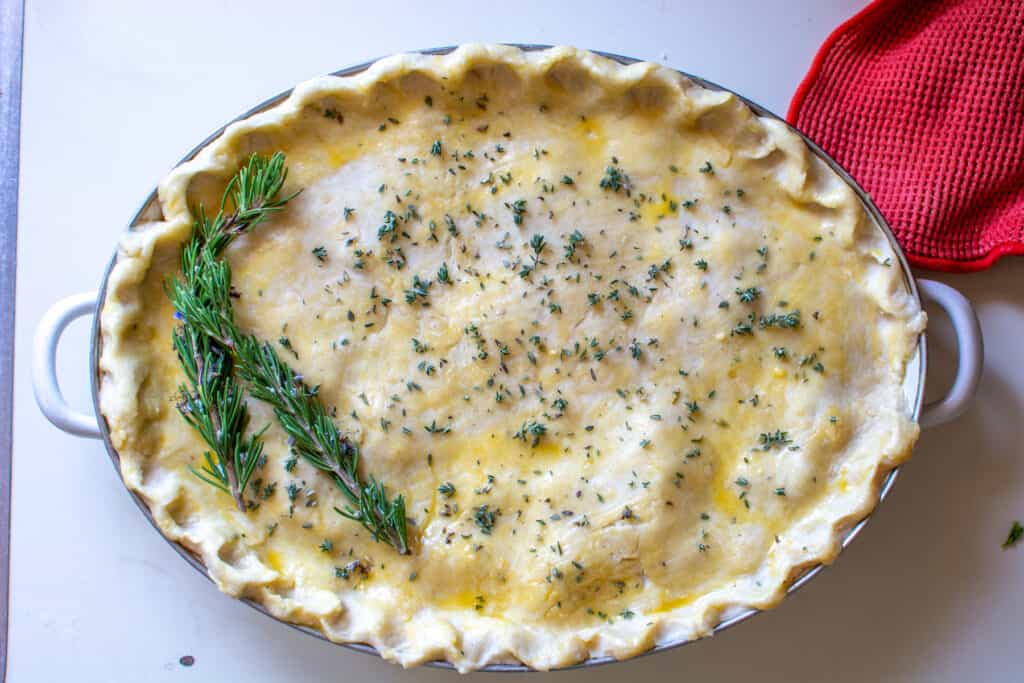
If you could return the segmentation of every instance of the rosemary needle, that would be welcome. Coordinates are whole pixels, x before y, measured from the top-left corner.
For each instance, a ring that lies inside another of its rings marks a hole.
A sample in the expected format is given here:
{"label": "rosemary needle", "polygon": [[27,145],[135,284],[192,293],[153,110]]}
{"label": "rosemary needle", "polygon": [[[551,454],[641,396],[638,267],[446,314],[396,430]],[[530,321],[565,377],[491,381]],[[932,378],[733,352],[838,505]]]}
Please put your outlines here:
{"label": "rosemary needle", "polygon": [[351,504],[334,510],[345,517],[361,523],[378,540],[392,545],[401,555],[409,552],[404,497],[387,498],[383,483],[372,477],[364,481],[358,472],[359,448],[338,430],[317,394],[317,387],[309,387],[269,344],[240,332],[233,317],[230,266],[218,257],[234,238],[245,233],[282,207],[296,195],[280,196],[287,173],[281,152],[268,159],[254,154],[227,186],[216,217],[210,219],[199,208],[190,240],[183,249],[181,259],[182,277],[169,280],[166,289],[183,324],[175,331],[174,346],[189,382],[182,386],[179,411],[210,447],[203,469],[192,471],[205,481],[234,496],[240,510],[246,509],[241,495],[260,455],[262,431],[242,439],[248,420],[240,379],[254,397],[270,405],[296,453],[330,476]]}

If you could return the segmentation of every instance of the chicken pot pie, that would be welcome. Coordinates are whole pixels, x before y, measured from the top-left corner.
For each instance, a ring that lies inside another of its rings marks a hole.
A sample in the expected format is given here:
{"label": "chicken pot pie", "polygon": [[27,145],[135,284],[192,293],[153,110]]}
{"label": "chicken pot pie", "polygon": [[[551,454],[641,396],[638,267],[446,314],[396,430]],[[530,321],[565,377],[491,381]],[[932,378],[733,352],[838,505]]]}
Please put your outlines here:
{"label": "chicken pot pie", "polygon": [[[572,47],[529,52],[505,46],[469,45],[443,56],[404,54],[382,60],[357,76],[317,78],[301,85],[281,104],[235,124],[160,183],[160,216],[123,236],[101,312],[100,402],[127,486],[143,498],[164,535],[197,554],[223,592],[256,601],[281,620],[314,627],[333,641],[368,643],[404,667],[442,659],[465,671],[508,661],[548,670],[600,656],[628,658],[661,643],[699,638],[737,610],[774,607],[801,570],[836,558],[843,533],[873,509],[883,475],[908,457],[919,432],[901,386],[926,318],[903,282],[896,256],[851,189],[779,121],[759,117],[730,93],[709,90],[650,62],[626,66]],[[183,373],[169,341],[178,322],[165,292],[200,204],[214,208],[230,178],[252,153],[284,152],[289,170],[285,191],[302,190],[287,207],[228,247],[237,324],[273,346],[316,390],[342,433],[362,450],[359,468],[405,498],[410,553],[401,554],[334,510],[346,502],[334,482],[297,455],[269,406],[249,396],[250,430],[266,427],[263,453],[245,492],[246,511],[195,475],[206,446],[174,409]]]}

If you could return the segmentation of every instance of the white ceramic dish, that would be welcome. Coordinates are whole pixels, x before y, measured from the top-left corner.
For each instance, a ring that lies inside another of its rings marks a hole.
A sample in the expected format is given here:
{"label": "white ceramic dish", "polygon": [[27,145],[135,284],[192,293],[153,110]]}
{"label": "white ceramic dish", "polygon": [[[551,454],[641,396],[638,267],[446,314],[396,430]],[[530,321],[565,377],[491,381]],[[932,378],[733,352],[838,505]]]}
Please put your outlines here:
{"label": "white ceramic dish", "polygon": [[[922,427],[943,423],[954,418],[964,410],[975,391],[982,367],[982,338],[977,318],[969,302],[955,290],[938,282],[914,279],[900,248],[886,222],[868,196],[840,166],[811,141],[801,135],[810,148],[854,189],[868,214],[887,238],[897,256],[906,287],[919,302],[923,298],[940,306],[951,319],[959,344],[957,375],[953,385],[945,397],[933,403],[923,405],[926,373],[927,339],[925,334],[920,335],[916,351],[907,368],[903,386],[909,410]],[[102,439],[116,468],[120,471],[118,455],[112,446],[105,421],[98,418],[98,362],[101,342],[97,317],[93,325],[89,370],[92,380],[93,414],[82,413],[70,407],[61,394],[55,371],[56,350],[62,332],[72,320],[96,312],[98,302],[103,301],[109,265],[99,291],[73,295],[58,302],[42,317],[36,333],[33,362],[33,381],[37,400],[44,415],[60,429],[79,436]],[[149,196],[129,223],[129,228],[151,217],[157,206],[155,190]],[[716,633],[756,615],[757,610],[745,610],[728,616],[715,628]],[[205,576],[205,568],[199,559],[182,546],[172,542],[175,551]],[[820,572],[823,566],[819,565],[805,572],[790,585],[789,592],[796,590]],[[277,104],[290,94],[286,92],[264,102],[237,118],[244,118]],[[870,514],[851,528],[841,542],[844,549],[870,520]],[[898,468],[891,471],[881,487],[879,501],[888,495],[898,473]],[[522,665],[491,665],[487,670],[499,671],[530,670]],[[782,120],[758,105],[737,95],[760,115]],[[370,62],[336,72],[340,77],[364,71]],[[222,128],[205,140],[181,161],[187,161],[220,133]],[[691,75],[683,75],[711,90],[728,90]],[[690,641],[659,644],[648,653],[671,649]],[[588,666],[615,661],[609,657],[589,660],[577,666]],[[135,494],[131,494],[142,511],[153,524],[149,509]],[[634,59],[606,53],[597,53],[623,63],[633,63]],[[359,644],[346,644],[348,648],[375,653],[372,647]],[[323,637],[317,630],[288,624],[312,635]],[[423,52],[444,53],[453,48],[439,48]],[[542,49],[547,46],[520,45],[524,49]],[[248,603],[265,614],[261,605]]]}

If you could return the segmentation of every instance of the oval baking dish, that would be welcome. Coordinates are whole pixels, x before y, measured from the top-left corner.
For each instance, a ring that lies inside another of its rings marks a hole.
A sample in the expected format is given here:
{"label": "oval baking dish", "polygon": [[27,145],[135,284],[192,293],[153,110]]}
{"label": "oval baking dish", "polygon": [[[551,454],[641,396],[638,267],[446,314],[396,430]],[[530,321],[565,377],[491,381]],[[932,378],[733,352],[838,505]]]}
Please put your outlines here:
{"label": "oval baking dish", "polygon": [[[899,295],[919,309],[922,298],[928,299],[941,307],[951,320],[957,336],[959,351],[959,364],[956,378],[952,387],[945,398],[925,406],[923,402],[926,368],[926,336],[923,331],[919,333],[906,361],[901,387],[902,394],[900,406],[908,418],[924,427],[944,422],[954,418],[963,410],[974,393],[981,371],[982,343],[980,330],[977,319],[969,303],[958,292],[940,283],[924,280],[915,280],[911,273],[900,248],[882,216],[869,197],[843,169],[817,146],[783,121],[763,108],[722,87],[682,72],[673,72],[674,77],[681,77],[681,83],[688,87],[692,85],[702,93],[708,93],[711,98],[717,94],[728,98],[731,103],[733,97],[744,104],[764,125],[776,128],[796,140],[802,140],[813,157],[838,177],[845,186],[842,191],[849,191],[857,204],[877,234],[879,244],[885,244],[895,257],[894,261],[886,256],[882,262],[885,252],[879,257],[879,264],[891,269],[887,278],[896,274],[903,290]],[[94,415],[88,415],[79,413],[69,407],[61,395],[55,375],[55,362],[56,348],[61,334],[70,321],[84,315],[97,313],[97,302],[101,303],[108,300],[108,287],[112,272],[116,268],[118,257],[116,253],[102,280],[100,291],[96,293],[86,293],[70,297],[55,304],[42,320],[37,331],[33,369],[33,378],[37,400],[43,412],[52,423],[69,433],[103,440],[113,463],[120,473],[122,472],[121,456],[113,444],[110,425],[101,410],[101,397],[103,377],[101,370],[101,359],[103,355],[104,335],[102,314],[95,316],[92,335],[92,346],[90,356]],[[531,667],[514,661],[518,659],[540,662],[537,668],[559,668],[571,663],[576,666],[584,666],[616,661],[615,652],[624,653],[622,658],[633,656],[637,654],[662,651],[679,646],[709,632],[717,632],[743,621],[759,611],[748,604],[742,605],[743,599],[738,599],[736,603],[716,608],[708,613],[714,621],[703,627],[698,624],[681,635],[684,631],[675,631],[676,635],[669,637],[659,637],[650,633],[645,636],[648,640],[637,641],[627,646],[616,645],[613,637],[610,641],[611,645],[602,645],[596,652],[601,656],[592,656],[588,658],[571,653],[567,654],[563,652],[552,659],[541,657],[531,660],[521,657],[510,657],[509,653],[516,652],[512,646],[505,644],[497,646],[500,650],[499,654],[492,655],[485,652],[471,655],[469,659],[461,659],[455,664],[462,670],[477,668],[496,671],[517,671],[532,670]],[[415,54],[439,56],[446,55],[463,58],[473,57],[477,59],[490,58],[497,54],[497,60],[506,59],[512,62],[526,64],[523,69],[533,68],[543,55],[565,56],[566,61],[578,60],[596,73],[611,73],[619,78],[619,65],[633,65],[642,64],[638,60],[605,53],[586,53],[556,48],[550,48],[545,46],[521,45],[513,48],[493,46],[470,46],[463,48],[441,48],[423,51]],[[555,429],[551,424],[563,424],[554,422],[567,412],[567,408],[578,397],[570,392],[564,398],[560,395],[544,415],[548,422],[549,427],[537,422],[524,422],[514,438],[522,441],[526,449],[536,448],[543,437],[549,439],[553,437],[549,431]],[[517,286],[523,282],[531,282],[532,274],[549,264],[544,259],[554,260],[555,256],[546,256],[551,253],[550,241],[546,243],[542,236],[535,234],[528,244],[533,250],[532,261],[524,256],[521,264],[517,258],[513,272],[518,269],[518,277],[512,280]],[[790,329],[812,324],[807,314],[802,320],[799,310],[789,313],[785,311],[786,301],[774,305],[780,306],[780,312],[772,312],[762,309],[762,315],[760,319],[760,329],[768,331],[763,334],[781,334]],[[211,574],[208,560],[212,559],[216,565],[218,553],[225,553],[229,555],[234,551],[222,549],[206,555],[207,562],[197,546],[189,547],[168,537],[169,542],[181,556],[200,572],[217,582],[223,589],[226,581],[223,574]],[[601,180],[602,196],[613,195],[617,201],[630,196],[630,178],[619,164],[619,158],[612,157],[604,176]],[[500,511],[486,504],[475,507],[475,528],[473,525],[474,519],[469,519],[469,530],[482,535],[481,539],[489,538],[493,528],[506,528],[510,521],[501,521],[499,526]],[[799,450],[800,446],[793,443],[789,433],[775,427],[775,431],[761,432],[761,448],[751,448],[750,452],[776,453]],[[161,208],[161,198],[155,189],[129,223],[129,230],[163,220],[166,208]],[[450,644],[433,645],[433,649],[423,650],[434,655],[402,655],[400,645],[397,649],[388,651],[385,647],[385,655],[403,662],[415,664],[422,662],[440,666],[453,666],[450,662],[437,659],[448,648],[454,647]],[[272,603],[275,597],[258,600],[240,597],[246,602],[256,609],[289,625],[321,638],[326,638],[322,629],[295,623],[296,619],[287,619],[284,608],[278,607],[276,612],[267,606],[268,599]],[[803,585],[821,571],[823,564],[795,562],[793,571],[786,575],[783,587],[786,592],[792,592]],[[285,92],[259,105],[241,116],[232,123],[245,120],[269,111],[282,104],[294,101],[288,99],[295,91],[303,97],[312,97],[311,93],[315,93],[316,86],[301,86],[299,90]],[[645,198],[634,202],[637,210],[636,216],[631,216],[630,220],[642,221],[644,216],[653,216],[654,210],[640,204],[645,200],[648,205],[664,205],[663,213],[675,213],[680,209],[678,202],[662,190],[659,200]],[[877,501],[884,499],[889,493],[895,480],[903,456],[893,455],[894,460],[884,471],[880,469],[877,481],[872,482],[873,490],[877,490]],[[398,237],[395,226],[396,222],[407,221],[406,225],[420,224],[420,218],[416,214],[416,210],[413,206],[405,215],[404,219],[396,216],[389,210],[390,220],[386,219],[379,232],[373,228],[377,241],[384,242],[383,236],[391,234],[392,245]],[[536,220],[533,213],[536,209],[526,209],[525,200],[516,200],[512,194],[504,204],[509,213],[502,217],[520,227],[522,223]],[[870,513],[843,525],[842,534],[837,538],[839,548],[845,548],[863,528],[870,517]],[[465,609],[469,615],[469,620],[465,623],[475,623],[473,611],[486,615],[489,608],[485,607],[483,596],[468,597],[462,596],[458,598],[459,609]],[[459,161],[458,151],[452,152],[442,146],[442,142],[439,138],[428,151],[423,152],[424,159],[411,158],[411,164],[422,167],[430,162],[431,157],[441,158],[443,154],[453,154],[454,160]],[[589,243],[584,244],[584,236],[577,230],[570,237],[564,248],[566,252],[566,260],[559,263],[577,265],[579,257],[573,254],[578,245],[582,251],[589,247]],[[181,165],[197,159],[204,160],[203,152],[218,142],[231,124],[228,124],[198,146],[183,159]],[[362,637],[349,635],[336,635],[329,640],[337,642],[353,649],[365,652],[378,653],[377,649],[366,643]],[[628,351],[622,358],[627,358],[630,353],[633,361],[642,362],[645,353],[651,353],[650,349],[657,349],[658,341],[655,337],[647,341],[644,348],[635,337]],[[645,98],[653,101],[659,98],[657,78],[654,78],[653,85],[643,84],[630,93],[637,99],[639,108],[645,106]],[[732,331],[731,335],[723,335],[720,343],[724,344],[733,334],[744,338],[754,335],[758,327],[754,313],[749,313],[749,324],[740,321]],[[157,529],[167,537],[166,527],[162,530],[147,500],[129,485],[128,490],[140,509]],[[480,184],[489,187],[489,194],[496,195],[505,186],[514,185],[511,174],[489,175]],[[414,278],[412,290],[406,290],[406,304],[415,304],[421,299],[425,299],[430,290],[431,282],[419,282]],[[756,287],[749,287],[745,290],[735,289],[739,300],[731,304],[738,309],[749,304],[761,295],[761,291]],[[615,520],[607,522],[611,526],[618,524],[635,524],[637,519],[636,513],[628,505],[615,510]],[[750,510],[750,500],[746,498],[751,484],[743,476],[736,478],[735,485],[741,493],[737,500],[742,506],[731,502],[727,505],[739,508],[746,504],[746,510]],[[332,75],[342,77],[353,77],[368,71],[380,73],[380,68],[375,66],[375,62],[360,65],[337,72]],[[825,368],[815,354],[808,353],[800,358],[800,367],[806,366],[816,372],[818,377],[824,376]],[[599,612],[602,618],[609,626],[616,621],[616,614],[621,628],[634,617],[634,612],[626,607],[609,617]],[[671,278],[669,260],[665,260],[660,268],[656,264],[652,264],[648,282],[657,282],[659,278]],[[344,116],[338,110],[328,107],[318,111],[322,119],[327,119],[333,124],[345,125]],[[699,170],[699,175],[695,170],[694,177],[701,182],[705,182],[715,173],[715,169],[708,160]],[[556,511],[545,524],[544,519],[537,522],[545,527],[553,521],[562,521],[574,515],[572,511],[558,512]],[[293,349],[282,329],[282,335],[279,341],[280,348],[285,349],[279,353],[293,353],[297,363],[300,355]],[[487,474],[487,483],[475,492],[477,496],[489,494],[491,485],[500,486],[502,482]],[[327,260],[326,251],[321,247],[317,247],[312,250],[313,254],[320,263],[313,262],[313,266],[322,267]],[[701,410],[695,398],[686,403],[690,412],[690,423],[697,424],[697,418],[693,417]],[[338,576],[348,581],[348,574],[351,566],[365,572],[365,566],[356,561],[345,568],[338,569]],[[379,125],[381,133],[388,129],[398,128],[401,122],[396,118],[388,118]],[[425,100],[426,108],[433,108],[436,102],[440,108],[441,95],[428,95],[424,97],[420,94],[420,100]],[[438,368],[429,364],[425,358],[420,365],[420,369],[425,375],[433,377],[438,372]],[[561,181],[561,186],[572,188],[579,182],[579,176],[564,175]],[[730,189],[724,193],[738,203],[746,194],[742,188],[737,190]],[[447,260],[438,276],[438,282],[451,283]],[[502,358],[507,354],[513,354],[510,350],[495,339],[496,349],[493,354]],[[433,433],[442,432],[447,435],[447,427],[439,426],[436,421],[425,427],[427,432]],[[455,487],[449,481],[440,489],[445,499],[454,495]],[[506,397],[501,392],[506,390],[499,387],[496,402],[513,401],[513,392],[509,390]],[[335,552],[333,544],[329,539],[324,539],[320,548],[326,555]],[[546,310],[550,305],[551,316],[561,312],[561,307],[555,303],[549,303],[550,299],[544,299],[543,304]],[[606,628],[602,622],[595,627],[597,635],[593,635],[594,631],[588,631],[595,643],[602,640],[601,630]],[[584,575],[584,564],[573,561],[572,565],[578,570],[576,577],[577,582],[583,581]],[[422,353],[430,346],[413,337],[413,346],[417,353]],[[488,111],[489,102],[485,96],[476,101],[475,106],[481,111]],[[579,116],[584,122],[582,128],[587,135],[594,136],[593,129],[596,124],[587,123],[584,116]],[[562,571],[552,567],[552,573],[548,580],[548,584],[552,584],[552,576],[556,582],[563,580]],[[774,494],[780,501],[787,495],[785,486],[774,486]],[[349,625],[345,625],[336,633],[349,634],[363,632]],[[405,256],[399,248],[395,257],[400,261],[396,268],[400,271],[405,264]],[[566,83],[585,82],[584,76],[576,82],[577,74],[570,73],[564,77]],[[241,596],[246,596],[246,585],[238,584],[242,587],[233,586],[231,592]],[[591,653],[595,645],[578,645],[574,652]],[[556,190],[554,183],[550,186],[542,182],[543,192],[552,197]],[[690,239],[680,239],[679,250],[693,249]],[[445,213],[445,217],[449,222],[449,230],[452,235],[458,235],[458,229],[453,221]],[[694,264],[697,269],[704,271],[708,270],[708,263],[699,258]],[[533,60],[517,57],[518,49],[539,58]],[[384,433],[388,432],[390,422],[380,416],[380,425]],[[417,243],[406,233],[408,251],[412,252]],[[422,83],[417,80],[419,73],[414,73],[409,78],[416,88],[422,87]],[[534,150],[534,158],[540,161],[547,151],[539,148]],[[725,429],[729,426],[724,419],[717,419],[715,429]],[[399,541],[392,538],[392,545],[402,551],[405,543],[404,538]],[[522,354],[523,358],[529,357],[532,364],[536,366],[538,361],[531,351],[528,355],[524,350]],[[687,602],[682,598],[664,603],[668,605],[682,606]],[[785,358],[787,353],[786,348],[774,349],[777,358]],[[503,154],[502,142],[499,137],[499,143],[494,146],[494,155]],[[757,407],[760,400],[757,393],[749,399],[751,407]],[[687,458],[700,458],[700,447],[693,449]],[[719,310],[730,311],[730,303],[724,300],[718,306]],[[720,209],[727,216],[732,216],[733,209],[728,204]],[[467,329],[466,335],[470,335],[469,328],[473,328],[479,349],[483,343],[471,324]],[[688,439],[695,434],[689,433],[686,440],[699,444],[704,436]],[[616,66],[602,66],[607,62],[594,56],[595,54],[614,62]],[[558,455],[558,450],[549,448],[545,451],[550,458]],[[713,390],[707,393],[707,399],[701,396],[702,401],[713,399],[716,392]],[[645,439],[640,442],[639,449],[647,449],[650,442]],[[420,571],[414,571],[409,577],[409,583],[415,581]],[[632,311],[628,309],[622,316],[622,321],[632,317]],[[487,130],[487,124],[475,127],[483,135]],[[659,423],[663,421],[661,413],[650,417]],[[345,208],[346,220],[356,210]],[[595,335],[590,345],[597,350],[598,342]],[[689,427],[684,418],[680,418],[683,431]],[[267,491],[268,499],[275,493],[272,485]],[[431,239],[437,242],[432,224],[430,231]],[[521,383],[519,389],[525,400],[527,394]],[[370,299],[375,299],[377,295],[376,288],[370,292]],[[560,542],[557,546],[557,555],[562,556],[562,546]],[[673,175],[681,172],[674,166],[669,166]],[[371,411],[370,402],[363,398],[367,411]],[[368,455],[363,462],[373,464],[372,456]],[[541,403],[548,407],[550,399],[541,398]],[[615,343],[609,342],[607,353],[611,353]],[[244,514],[245,508],[240,494],[238,500]],[[463,263],[463,271],[473,274],[472,267],[466,268]],[[505,133],[506,140],[514,140],[512,133]],[[770,606],[770,602],[754,602],[762,606]],[[294,462],[284,467],[291,473]],[[435,502],[430,504],[431,511],[435,508],[437,495],[434,495]],[[417,514],[410,507],[410,520]],[[616,351],[623,352],[626,347],[623,343]],[[702,543],[698,551],[703,554],[706,549]],[[364,171],[367,177],[372,176],[372,169]],[[590,376],[597,383],[597,378],[591,369]],[[676,475],[681,481],[685,476],[677,471]],[[509,235],[507,231],[500,242],[505,242]],[[478,229],[484,219],[478,215]],[[428,467],[434,466],[428,453]],[[509,484],[515,484],[515,478],[509,476]],[[422,523],[423,533],[427,534],[426,523]],[[483,277],[480,279],[480,290],[484,289]],[[840,420],[834,416],[830,418],[833,424]],[[760,252],[762,261],[768,260],[765,254]],[[598,302],[595,297],[590,303],[595,307]],[[539,341],[533,341],[539,351],[541,347]],[[580,524],[588,524],[585,514]],[[823,561],[830,561],[831,555],[822,557]],[[621,582],[620,593],[625,589],[625,582]],[[679,374],[686,377],[687,373],[680,368]],[[814,260],[815,252],[811,250],[810,261]],[[814,312],[814,321],[818,321],[818,311]],[[475,159],[471,150],[467,159]],[[349,311],[349,321],[353,320],[353,312]],[[449,169],[452,176],[456,176],[456,170]],[[401,198],[395,195],[396,201],[401,205]],[[805,369],[803,383],[808,382]],[[576,499],[580,498],[581,492],[576,490]],[[399,161],[405,164],[407,160],[402,156]],[[625,429],[632,431],[627,420]],[[358,420],[354,408],[352,412],[354,419]],[[503,142],[512,147],[516,142]],[[819,351],[824,355],[825,351],[823,347],[819,347]],[[593,429],[593,425],[588,425],[587,433]],[[374,452],[372,448],[366,448],[368,454]],[[562,602],[558,601],[557,608],[562,609]],[[744,270],[740,265],[738,273],[743,274]],[[453,531],[448,538],[448,544],[454,535]],[[541,114],[545,109],[545,105],[541,103]],[[317,125],[327,125],[321,119]],[[657,453],[656,447],[652,446],[651,452]],[[789,490],[790,497],[794,495],[794,489]],[[455,517],[460,513],[455,505]],[[376,640],[377,644],[384,644],[384,640]],[[644,489],[651,482],[643,482]],[[702,511],[702,519],[709,519]],[[508,373],[502,363],[502,372]],[[780,543],[778,534],[774,543]],[[576,432],[570,432],[568,436],[573,437]],[[599,348],[596,353],[606,353]],[[438,92],[442,93],[446,92],[443,87]],[[436,488],[437,481],[429,489]],[[899,450],[898,442],[893,448]],[[597,498],[604,502],[598,492]],[[659,220],[663,217],[659,215],[654,220]],[[443,223],[439,232],[444,232]],[[844,311],[841,306],[835,311]],[[476,442],[476,448],[481,447],[480,443]],[[163,339],[155,343],[164,344]],[[518,483],[526,484],[521,478]],[[646,507],[640,514],[647,513]],[[734,513],[733,524],[735,524],[735,515],[740,513]],[[385,184],[381,183],[380,187],[385,189]],[[734,278],[740,281],[740,274]],[[693,324],[696,328],[697,322],[695,318]],[[679,391],[673,401],[679,398]],[[433,517],[433,511],[426,516]],[[467,538],[471,535],[466,533],[463,537]],[[466,400],[468,406],[469,398],[467,393]],[[724,176],[724,168],[719,172]],[[846,440],[854,438],[846,435]],[[542,366],[546,359],[541,358]],[[432,114],[438,110],[430,109]],[[690,227],[686,225],[687,235]],[[447,361],[441,363],[442,369]],[[730,392],[719,391],[725,395]],[[622,510],[620,519],[618,509]],[[664,631],[660,633],[673,633],[670,631]],[[656,67],[662,71],[667,71],[660,67]],[[580,188],[580,197],[584,196]],[[499,245],[499,249],[508,248]],[[579,282],[579,273],[575,282]],[[545,276],[545,288],[548,280]],[[539,335],[530,339],[539,339]],[[449,606],[445,609],[457,609]],[[386,248],[381,245],[381,252]],[[649,288],[653,293],[656,288]],[[404,408],[400,414],[405,415]],[[539,177],[536,182],[543,181]],[[264,293],[260,289],[260,297]],[[616,327],[612,331],[619,332]],[[528,444],[532,437],[532,445]],[[384,562],[380,562],[381,570]],[[376,452],[380,453],[379,445]],[[616,289],[616,304],[618,294]],[[633,296],[638,296],[634,290]],[[302,381],[300,376],[296,381]],[[486,644],[480,648],[486,649]],[[680,481],[676,481],[677,488]],[[226,571],[221,567],[219,571]],[[388,486],[392,485],[389,479]],[[746,399],[738,402],[744,403]],[[463,489],[461,482],[459,488]],[[269,563],[275,564],[276,560]],[[640,71],[634,70],[634,74]],[[694,234],[700,234],[699,230]],[[323,101],[334,101],[329,99]]]}

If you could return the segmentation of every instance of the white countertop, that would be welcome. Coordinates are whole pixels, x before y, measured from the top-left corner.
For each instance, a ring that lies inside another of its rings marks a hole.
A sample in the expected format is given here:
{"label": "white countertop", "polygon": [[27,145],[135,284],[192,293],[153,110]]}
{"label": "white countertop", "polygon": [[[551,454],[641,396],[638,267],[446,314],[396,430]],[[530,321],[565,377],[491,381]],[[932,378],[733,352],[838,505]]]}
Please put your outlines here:
{"label": "white countertop", "polygon": [[[859,0],[631,2],[591,1],[578,4],[535,1],[436,3],[313,1],[222,3],[210,0],[95,2],[47,0],[27,3],[18,268],[9,681],[104,681],[453,680],[455,673],[428,669],[411,671],[304,636],[224,596],[182,561],[141,516],[122,486],[100,443],[67,436],[49,425],[34,406],[28,371],[33,329],[46,307],[63,296],[96,287],[124,225],[155,182],[191,147],[236,113],[308,77],[403,49],[487,40],[574,44],[655,60],[717,81],[782,114],[824,36],[863,3]],[[1024,547],[999,549],[1012,521],[1024,517],[1024,260],[1018,257],[981,274],[937,277],[961,289],[976,304],[986,336],[986,370],[973,408],[956,422],[926,431],[894,490],[871,524],[833,566],[779,607],[713,639],[628,663],[556,675],[562,681],[658,680],[1005,681],[1021,679],[1020,641],[1024,615]],[[88,406],[87,322],[70,328],[58,361],[66,393],[77,406]],[[945,321],[935,320],[928,381],[936,394],[950,381],[953,340]],[[190,669],[177,663],[184,654],[196,658]]]}

